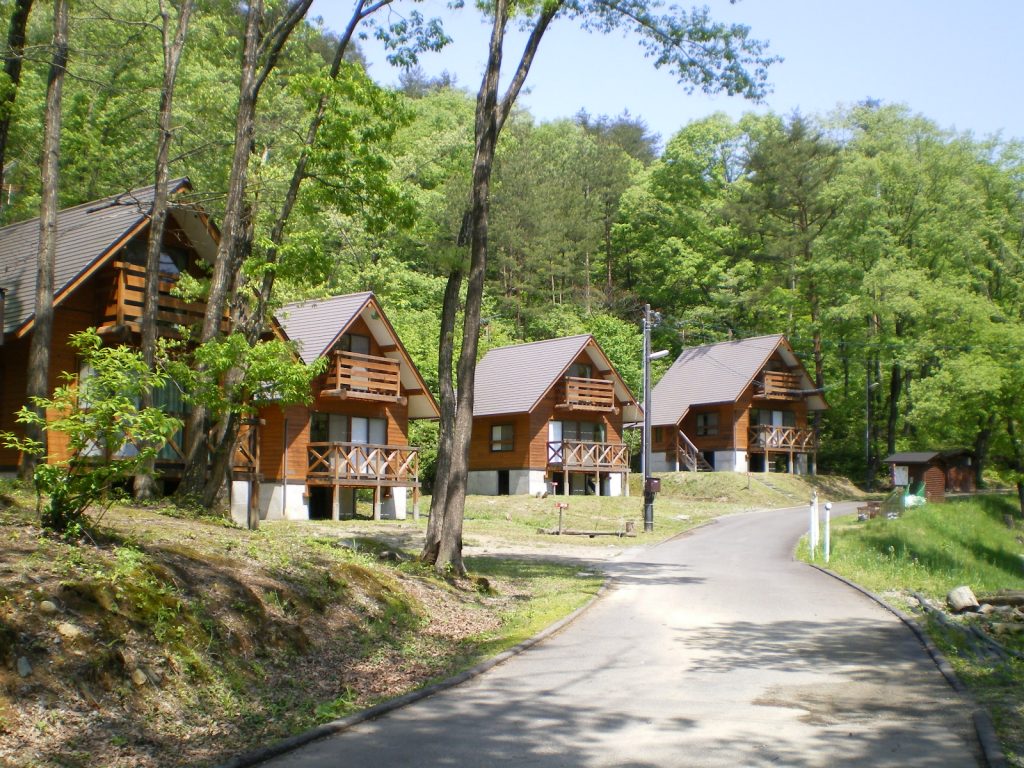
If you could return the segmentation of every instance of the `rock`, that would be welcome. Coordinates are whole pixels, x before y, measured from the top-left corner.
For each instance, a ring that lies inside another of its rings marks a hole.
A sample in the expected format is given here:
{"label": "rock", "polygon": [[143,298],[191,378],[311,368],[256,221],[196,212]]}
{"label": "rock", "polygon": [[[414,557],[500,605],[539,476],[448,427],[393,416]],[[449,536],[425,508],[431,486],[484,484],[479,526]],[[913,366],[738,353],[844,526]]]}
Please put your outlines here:
{"label": "rock", "polygon": [[19,657],[16,662],[16,669],[19,676],[23,678],[31,675],[33,671],[32,665],[26,657]]}
{"label": "rock", "polygon": [[997,635],[1015,635],[1024,633],[1024,624],[1011,622],[1009,623],[993,623],[991,626],[993,633]]}
{"label": "rock", "polygon": [[969,586],[959,586],[950,591],[947,596],[947,601],[954,613],[962,613],[966,611],[974,611],[978,609],[979,604],[973,592]]}
{"label": "rock", "polygon": [[141,687],[147,683],[149,679],[145,672],[140,668],[135,668],[131,674],[131,679],[134,685]]}
{"label": "rock", "polygon": [[977,610],[978,613],[982,615],[989,615],[996,612],[996,608],[992,605],[988,603],[982,603]]}
{"label": "rock", "polygon": [[57,606],[53,601],[48,600],[44,600],[39,603],[39,612],[45,615],[52,615],[58,613],[59,610]]}
{"label": "rock", "polygon": [[86,632],[76,625],[69,622],[62,622],[57,627],[57,631],[61,637],[67,640],[75,640],[83,636]]}

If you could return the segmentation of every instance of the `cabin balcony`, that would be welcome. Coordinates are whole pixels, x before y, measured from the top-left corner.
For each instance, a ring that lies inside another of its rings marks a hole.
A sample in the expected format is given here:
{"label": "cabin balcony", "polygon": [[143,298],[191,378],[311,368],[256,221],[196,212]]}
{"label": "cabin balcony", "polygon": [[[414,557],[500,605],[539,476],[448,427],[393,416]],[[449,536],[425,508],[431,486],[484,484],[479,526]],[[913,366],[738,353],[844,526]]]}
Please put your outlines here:
{"label": "cabin balcony", "polygon": [[626,472],[629,468],[629,447],[622,443],[608,443],[571,440],[547,442],[548,466],[558,468],[564,471],[601,471]]}
{"label": "cabin balcony", "polygon": [[307,485],[363,487],[419,487],[419,456],[417,447],[344,442],[320,442],[308,444],[308,461],[306,479]]}
{"label": "cabin balcony", "polygon": [[332,356],[325,378],[321,396],[375,401],[392,402],[403,404],[406,400],[401,394],[400,363],[390,358],[337,350]]}
{"label": "cabin balcony", "polygon": [[[142,266],[116,261],[114,265],[117,273],[116,282],[98,327],[99,334],[113,333],[120,331],[141,332],[145,300],[146,273]],[[202,301],[186,301],[171,294],[177,284],[174,280],[160,279],[158,285],[157,332],[159,336],[178,336],[178,326],[201,325],[205,317],[206,303]],[[229,321],[226,314],[221,324],[224,332],[229,331]]]}
{"label": "cabin balcony", "polygon": [[786,400],[793,401],[802,399],[802,389],[800,376],[796,373],[773,371],[764,371],[763,376],[763,390],[759,396],[771,400]]}
{"label": "cabin balcony", "polygon": [[814,430],[809,428],[804,428],[764,425],[759,425],[750,428],[748,438],[748,450],[756,452],[766,452],[773,451],[799,453],[804,452],[815,452],[818,448],[818,440]]}
{"label": "cabin balcony", "polygon": [[610,381],[599,379],[575,377],[565,377],[564,384],[564,396],[561,402],[554,407],[561,411],[577,411],[618,413],[618,409],[615,403],[614,384]]}

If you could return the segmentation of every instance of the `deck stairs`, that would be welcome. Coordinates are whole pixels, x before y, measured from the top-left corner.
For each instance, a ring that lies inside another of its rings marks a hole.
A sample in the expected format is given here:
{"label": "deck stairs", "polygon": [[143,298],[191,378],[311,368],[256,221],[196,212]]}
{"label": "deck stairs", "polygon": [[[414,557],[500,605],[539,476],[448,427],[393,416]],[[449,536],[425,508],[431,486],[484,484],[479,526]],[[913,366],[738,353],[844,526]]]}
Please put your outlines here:
{"label": "deck stairs", "polygon": [[678,443],[677,454],[680,467],[689,471],[713,471],[713,467],[707,461],[702,454],[683,432],[679,429],[678,434]]}

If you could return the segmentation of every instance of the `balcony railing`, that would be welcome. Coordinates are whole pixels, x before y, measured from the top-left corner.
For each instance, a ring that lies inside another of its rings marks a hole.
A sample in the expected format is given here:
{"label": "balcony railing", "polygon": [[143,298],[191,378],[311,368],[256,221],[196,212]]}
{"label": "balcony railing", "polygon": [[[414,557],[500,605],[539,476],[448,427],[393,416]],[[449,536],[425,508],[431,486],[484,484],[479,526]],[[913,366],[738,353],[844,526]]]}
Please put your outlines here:
{"label": "balcony railing", "polygon": [[684,467],[690,471],[712,471],[712,467],[693,443],[681,430],[677,431],[676,448],[676,460],[677,466]]}
{"label": "balcony railing", "polygon": [[818,447],[818,441],[814,429],[765,425],[750,427],[748,447],[753,450],[770,451],[788,451],[797,452],[816,451]]}
{"label": "balcony railing", "polygon": [[338,351],[333,354],[327,373],[322,395],[348,398],[394,402],[402,401],[400,389],[400,365],[398,361],[383,357],[350,352]]}
{"label": "balcony railing", "polygon": [[[117,280],[113,294],[105,309],[99,329],[122,327],[138,332],[141,327],[145,298],[146,273],[143,267],[123,262],[115,262],[114,266],[117,271]],[[160,335],[177,335],[177,326],[188,326],[202,324],[206,309],[205,301],[186,301],[171,294],[176,284],[173,280],[161,279],[158,284],[157,328]],[[225,315],[221,330],[228,331],[228,320]]]}
{"label": "balcony railing", "polygon": [[801,396],[801,383],[800,376],[794,373],[774,371],[764,371],[763,376],[763,391],[762,396],[767,399],[788,400],[799,400]]}
{"label": "balcony railing", "polygon": [[618,412],[615,402],[614,387],[613,382],[600,379],[573,377],[566,377],[564,381],[564,400],[556,405],[558,410],[609,412]]}
{"label": "balcony railing", "polygon": [[565,470],[612,471],[627,471],[629,467],[629,448],[624,444],[564,440],[548,442],[548,465],[560,467]]}
{"label": "balcony railing", "polygon": [[312,485],[395,486],[419,487],[419,460],[417,447],[368,444],[345,442],[309,443],[308,450],[307,483]]}

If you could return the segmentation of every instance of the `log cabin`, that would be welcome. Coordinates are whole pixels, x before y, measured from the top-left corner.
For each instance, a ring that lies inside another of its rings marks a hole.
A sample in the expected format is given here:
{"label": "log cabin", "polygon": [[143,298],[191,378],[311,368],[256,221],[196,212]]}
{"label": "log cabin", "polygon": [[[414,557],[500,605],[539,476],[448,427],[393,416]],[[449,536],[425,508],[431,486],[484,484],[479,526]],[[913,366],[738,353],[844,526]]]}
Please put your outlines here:
{"label": "log cabin", "polygon": [[468,485],[468,493],[491,495],[558,493],[615,496],[628,492],[629,451],[622,439],[623,422],[640,419],[639,405],[592,335],[579,335],[493,349],[487,352],[476,368]]}
{"label": "log cabin", "polygon": [[[93,327],[108,344],[139,345],[146,279],[145,265],[153,187],[145,187],[62,210],[58,213],[55,264],[54,322],[48,387],[53,391],[64,373],[81,373],[76,351],[67,343],[70,335]],[[0,296],[4,328],[0,340],[0,430],[22,434],[22,426],[14,421],[16,411],[26,402],[27,360],[33,330],[39,219],[30,219],[0,229]],[[182,326],[201,325],[206,303],[186,301],[171,294],[182,275],[206,276],[216,254],[218,234],[203,210],[187,202],[191,186],[186,178],[170,181],[171,207],[167,219],[160,261],[158,323],[159,336],[177,336]],[[182,450],[185,435],[180,431],[161,451],[156,465],[165,487],[176,483],[184,464]],[[188,413],[178,388],[171,382],[154,398],[159,406],[182,418]],[[49,461],[67,459],[67,440],[57,432],[48,436]],[[21,456],[11,449],[0,447],[0,473],[9,474],[15,472]]]}
{"label": "log cabin", "polygon": [[438,419],[440,414],[434,398],[374,295],[366,292],[286,305],[275,315],[278,332],[296,345],[297,354],[306,365],[327,357],[326,371],[313,381],[310,405],[270,405],[260,409],[258,424],[259,500],[250,499],[250,483],[236,478],[232,484],[232,516],[244,525],[249,504],[258,501],[261,519],[337,519],[354,516],[360,491],[372,496],[373,518],[406,519],[410,492],[414,513],[420,496],[419,449],[409,444],[409,419]]}
{"label": "log cabin", "polygon": [[812,425],[813,414],[829,407],[785,337],[779,334],[698,346],[684,350],[651,392],[652,471],[776,471],[814,474],[819,439]]}

